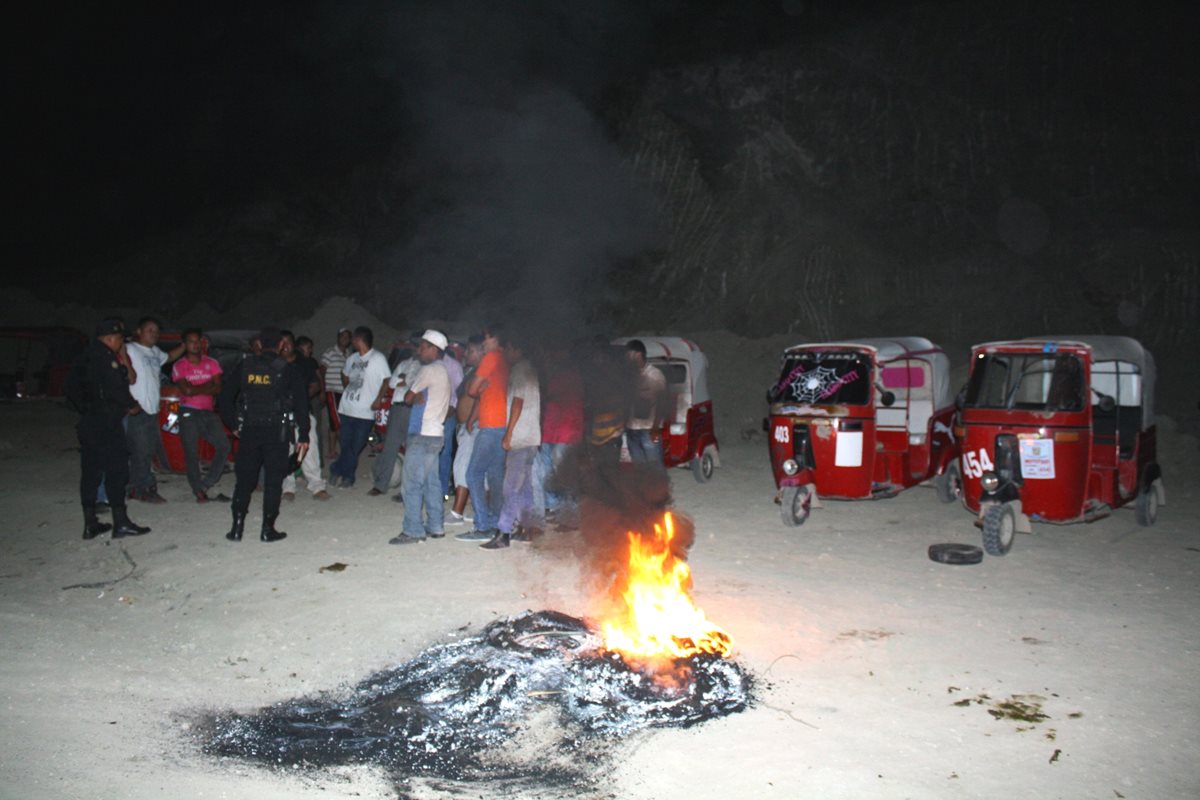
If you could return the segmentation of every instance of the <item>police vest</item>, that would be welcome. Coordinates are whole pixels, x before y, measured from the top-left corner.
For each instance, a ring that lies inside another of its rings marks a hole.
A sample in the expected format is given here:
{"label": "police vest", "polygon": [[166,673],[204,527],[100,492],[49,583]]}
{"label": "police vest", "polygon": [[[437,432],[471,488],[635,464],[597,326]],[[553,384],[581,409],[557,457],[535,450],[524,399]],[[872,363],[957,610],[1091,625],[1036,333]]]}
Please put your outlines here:
{"label": "police vest", "polygon": [[240,427],[251,427],[258,428],[276,426],[285,422],[285,411],[283,373],[287,363],[282,357],[270,358],[262,356],[250,356],[243,362],[239,395],[239,416]]}

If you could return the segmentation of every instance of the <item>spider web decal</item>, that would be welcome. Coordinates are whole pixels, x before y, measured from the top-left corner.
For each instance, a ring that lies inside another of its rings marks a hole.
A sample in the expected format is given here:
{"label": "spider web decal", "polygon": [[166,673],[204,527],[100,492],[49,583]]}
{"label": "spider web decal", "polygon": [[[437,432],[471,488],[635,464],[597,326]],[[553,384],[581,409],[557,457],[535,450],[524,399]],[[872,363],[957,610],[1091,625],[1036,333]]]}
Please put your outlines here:
{"label": "spider web decal", "polygon": [[814,370],[799,376],[790,384],[797,402],[814,403],[823,398],[837,385],[838,381],[836,370],[832,368],[818,367]]}

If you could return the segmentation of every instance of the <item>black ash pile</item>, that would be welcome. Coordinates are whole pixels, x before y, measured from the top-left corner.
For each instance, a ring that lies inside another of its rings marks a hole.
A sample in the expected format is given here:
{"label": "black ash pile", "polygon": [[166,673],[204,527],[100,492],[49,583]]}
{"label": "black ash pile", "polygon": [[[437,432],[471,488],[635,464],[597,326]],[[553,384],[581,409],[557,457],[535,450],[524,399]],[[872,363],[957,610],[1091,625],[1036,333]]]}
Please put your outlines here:
{"label": "black ash pile", "polygon": [[[589,755],[588,743],[608,741],[645,729],[666,726],[685,727],[742,710],[751,702],[752,680],[734,661],[699,654],[677,667],[682,679],[669,686],[627,665],[618,654],[604,652],[594,631],[583,621],[551,610],[494,621],[477,636],[430,648],[408,663],[373,675],[345,693],[286,701],[249,714],[215,714],[198,726],[204,751],[277,766],[318,768],[357,764],[375,764],[395,775],[474,781],[545,775],[546,763],[580,763]],[[552,713],[554,737],[538,744],[538,757],[503,758],[532,717],[548,710]]]}

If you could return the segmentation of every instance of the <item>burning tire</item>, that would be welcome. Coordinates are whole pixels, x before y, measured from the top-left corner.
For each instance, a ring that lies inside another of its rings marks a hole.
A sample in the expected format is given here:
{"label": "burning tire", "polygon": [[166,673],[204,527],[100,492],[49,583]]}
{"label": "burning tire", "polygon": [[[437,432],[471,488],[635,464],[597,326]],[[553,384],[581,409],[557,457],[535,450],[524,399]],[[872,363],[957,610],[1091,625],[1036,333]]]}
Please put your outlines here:
{"label": "burning tire", "polygon": [[1005,556],[1012,547],[1016,532],[1016,515],[1011,505],[1006,503],[988,506],[983,517],[982,537],[984,549],[989,555],[998,556]]}
{"label": "burning tire", "polygon": [[944,503],[953,502],[960,499],[962,494],[962,482],[960,469],[957,459],[950,462],[942,473],[935,478],[933,483],[939,500]]}
{"label": "burning tire", "polygon": [[696,481],[700,483],[705,483],[712,479],[715,470],[716,462],[713,445],[708,445],[699,456],[693,459],[691,463],[691,468]]}
{"label": "burning tire", "polygon": [[1159,507],[1162,502],[1163,489],[1161,479],[1155,479],[1143,488],[1139,493],[1136,503],[1135,511],[1138,524],[1144,527],[1152,526],[1156,523]]}
{"label": "burning tire", "polygon": [[810,483],[803,486],[791,486],[783,488],[781,496],[781,514],[784,525],[790,527],[797,527],[803,525],[811,513],[814,495],[814,489]]}

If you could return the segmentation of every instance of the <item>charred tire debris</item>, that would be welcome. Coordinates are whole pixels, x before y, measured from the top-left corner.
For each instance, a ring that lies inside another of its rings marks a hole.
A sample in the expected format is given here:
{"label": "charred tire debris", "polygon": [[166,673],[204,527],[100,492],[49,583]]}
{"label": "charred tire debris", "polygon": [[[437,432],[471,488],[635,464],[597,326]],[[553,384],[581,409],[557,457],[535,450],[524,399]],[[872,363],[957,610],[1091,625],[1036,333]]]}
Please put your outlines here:
{"label": "charred tire debris", "polygon": [[[679,680],[666,687],[626,663],[620,655],[600,649],[597,635],[584,621],[555,611],[530,612],[490,623],[479,635],[429,648],[407,663],[372,675],[346,691],[283,701],[251,713],[217,712],[206,715],[194,729],[203,753],[283,768],[320,769],[365,763],[382,767],[398,781],[421,778],[471,782],[528,781],[541,785],[587,782],[586,765],[597,760],[596,753],[623,736],[655,727],[686,727],[746,709],[752,702],[753,680],[736,662],[704,653],[676,663]],[[556,719],[550,739],[540,743],[536,760],[519,754],[525,748],[507,747],[532,715],[549,710]]]}

